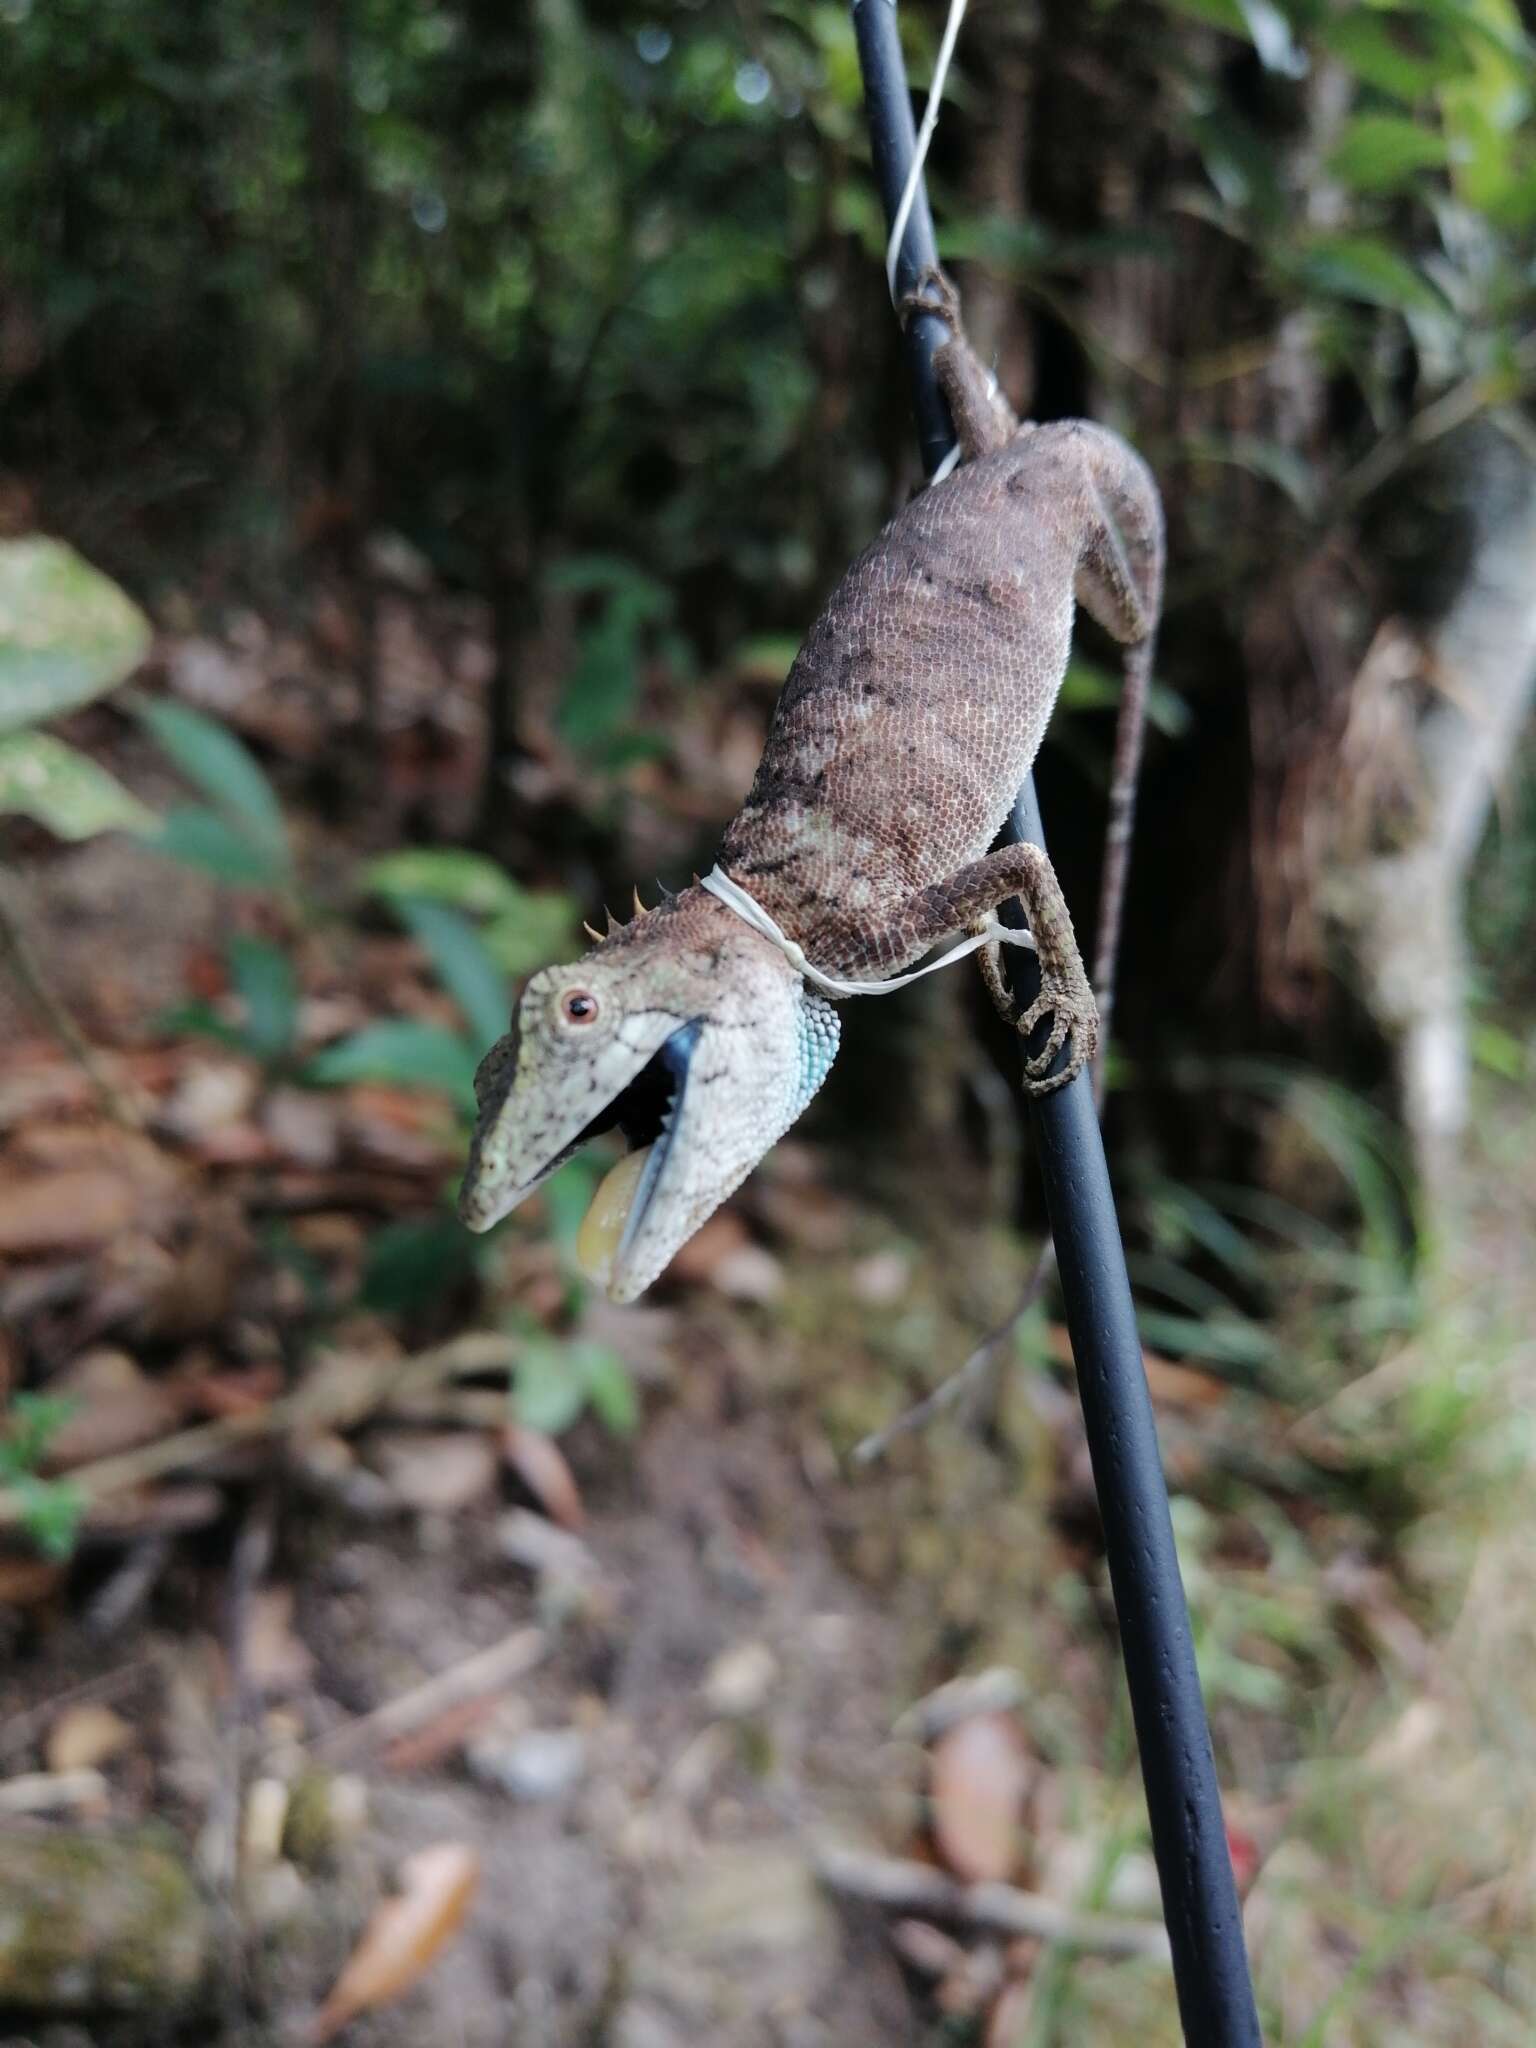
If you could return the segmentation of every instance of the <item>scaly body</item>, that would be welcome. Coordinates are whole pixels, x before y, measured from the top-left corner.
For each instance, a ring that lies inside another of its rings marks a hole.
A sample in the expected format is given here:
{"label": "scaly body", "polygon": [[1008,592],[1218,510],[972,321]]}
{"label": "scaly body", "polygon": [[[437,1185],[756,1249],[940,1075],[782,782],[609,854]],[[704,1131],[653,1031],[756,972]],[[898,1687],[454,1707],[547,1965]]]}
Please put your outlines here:
{"label": "scaly body", "polygon": [[[845,574],[807,638],[783,688],[752,789],[721,844],[720,863],[824,974],[881,980],[909,966],[949,931],[975,928],[1010,896],[1022,899],[1039,949],[1041,995],[1021,1016],[1010,1001],[993,944],[980,957],[993,997],[1023,1032],[1049,1016],[1047,1044],[1026,1066],[1032,1086],[1059,1086],[1094,1054],[1098,1013],[1049,860],[1029,844],[988,851],[1035,760],[1064,675],[1077,601],[1125,644],[1136,688],[1143,688],[1162,585],[1162,522],[1156,490],[1140,457],[1110,432],[1086,422],[1021,427],[994,393],[962,334],[952,294],[937,286],[952,336],[935,361],[961,439],[962,466],[902,511]],[[838,1035],[834,1008],[801,978],[778,947],[697,884],[607,936],[582,962],[537,974],[476,1084],[481,1106],[460,1210],[471,1227],[488,1228],[587,1137],[616,1123],[646,1155],[617,1172],[606,1225],[594,1226],[594,1262],[617,1299],[636,1295],[803,1109],[830,1066]],[[1071,1055],[1059,1072],[1050,1071],[1064,1042]]]}

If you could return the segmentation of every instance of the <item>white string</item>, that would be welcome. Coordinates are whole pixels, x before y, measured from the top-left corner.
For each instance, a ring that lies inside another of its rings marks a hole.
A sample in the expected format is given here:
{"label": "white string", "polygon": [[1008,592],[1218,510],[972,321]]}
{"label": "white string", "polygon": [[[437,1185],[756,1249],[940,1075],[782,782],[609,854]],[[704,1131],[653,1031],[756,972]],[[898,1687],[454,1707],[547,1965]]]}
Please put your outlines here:
{"label": "white string", "polygon": [[994,940],[1035,950],[1035,941],[1030,931],[1004,926],[992,915],[983,928],[933,961],[911,972],[880,981],[845,980],[825,974],[809,962],[800,946],[784,932],[764,908],[717,865],[702,879],[701,886],[730,908],[762,936],[775,943],[802,977],[829,995],[837,997],[890,994],[973,953]]}
{"label": "white string", "polygon": [[899,255],[940,111],[943,89],[966,6],[966,0],[951,0],[949,13],[935,66],[923,117],[916,139],[912,163],[894,220],[888,244],[886,266],[889,292],[893,306],[897,303],[896,271]]}

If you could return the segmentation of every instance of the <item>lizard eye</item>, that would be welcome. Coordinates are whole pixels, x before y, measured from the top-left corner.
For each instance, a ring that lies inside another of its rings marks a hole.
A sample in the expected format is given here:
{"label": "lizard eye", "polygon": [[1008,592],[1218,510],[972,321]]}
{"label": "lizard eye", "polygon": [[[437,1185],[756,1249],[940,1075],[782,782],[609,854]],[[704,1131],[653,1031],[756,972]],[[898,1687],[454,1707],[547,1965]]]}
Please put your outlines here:
{"label": "lizard eye", "polygon": [[579,989],[573,989],[566,992],[560,999],[561,1016],[566,1022],[577,1025],[585,1025],[594,1022],[598,1016],[599,1006],[596,997],[587,991]]}

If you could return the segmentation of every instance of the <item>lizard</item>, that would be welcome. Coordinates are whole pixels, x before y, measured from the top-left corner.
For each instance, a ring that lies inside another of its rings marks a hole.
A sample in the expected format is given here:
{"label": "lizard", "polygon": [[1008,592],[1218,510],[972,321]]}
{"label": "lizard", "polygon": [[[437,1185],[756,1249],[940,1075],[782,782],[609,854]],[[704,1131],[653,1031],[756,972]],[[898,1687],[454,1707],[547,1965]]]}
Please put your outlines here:
{"label": "lizard", "polygon": [[[1077,602],[1125,646],[1126,690],[1117,755],[1135,752],[1163,586],[1163,518],[1152,474],[1128,443],[1094,422],[1020,423],[967,340],[953,285],[933,271],[901,309],[938,311],[948,332],[933,361],[955,427],[961,463],[903,508],[844,574],[807,636],[782,688],[748,797],[725,833],[713,875],[618,923],[580,961],[535,972],[476,1075],[477,1114],[458,1211],[469,1229],[489,1230],[591,1138],[617,1127],[631,1149],[600,1185],[578,1239],[578,1258],[616,1301],[633,1301],[802,1113],[833,1065],[840,1029],[835,999],[853,977],[892,980],[950,931],[969,930],[992,1001],[1028,1042],[1024,1087],[1038,1093],[1066,1084],[1095,1056],[1100,1017],[1056,875],[1041,847],[993,844],[1037,755],[1066,669]],[[1024,904],[1040,967],[1039,994],[1021,1008],[1003,976],[995,910],[1014,896]]]}

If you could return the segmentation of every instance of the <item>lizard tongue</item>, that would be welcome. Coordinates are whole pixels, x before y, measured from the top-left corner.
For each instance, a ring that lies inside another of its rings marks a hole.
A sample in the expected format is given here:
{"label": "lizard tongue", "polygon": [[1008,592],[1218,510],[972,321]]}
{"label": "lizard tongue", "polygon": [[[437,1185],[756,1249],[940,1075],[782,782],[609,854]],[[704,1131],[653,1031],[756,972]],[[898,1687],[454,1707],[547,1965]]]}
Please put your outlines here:
{"label": "lizard tongue", "polygon": [[649,1144],[627,1154],[607,1173],[597,1190],[579,1230],[576,1242],[576,1260],[586,1276],[606,1288],[611,1280],[618,1248],[652,1148]]}

